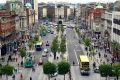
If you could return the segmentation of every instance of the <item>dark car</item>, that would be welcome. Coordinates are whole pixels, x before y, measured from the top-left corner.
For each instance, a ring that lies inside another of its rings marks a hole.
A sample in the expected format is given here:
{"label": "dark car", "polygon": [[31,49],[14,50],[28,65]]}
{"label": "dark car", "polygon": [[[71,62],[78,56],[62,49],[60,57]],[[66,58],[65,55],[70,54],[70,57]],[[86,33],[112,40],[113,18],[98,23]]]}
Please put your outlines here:
{"label": "dark car", "polygon": [[94,68],[93,72],[94,70],[94,73],[99,73],[99,69],[98,68]]}

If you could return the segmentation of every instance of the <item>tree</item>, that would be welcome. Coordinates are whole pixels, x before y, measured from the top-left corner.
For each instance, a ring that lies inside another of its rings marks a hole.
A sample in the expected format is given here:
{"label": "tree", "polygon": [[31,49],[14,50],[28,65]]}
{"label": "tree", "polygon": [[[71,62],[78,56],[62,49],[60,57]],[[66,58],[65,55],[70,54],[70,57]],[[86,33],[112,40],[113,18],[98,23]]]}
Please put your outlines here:
{"label": "tree", "polygon": [[56,31],[57,29],[57,33],[59,33],[60,29],[60,25],[58,25]]}
{"label": "tree", "polygon": [[62,61],[58,63],[58,74],[63,75],[64,75],[64,80],[65,80],[65,74],[69,72],[70,70],[70,64],[69,63],[65,61]]}
{"label": "tree", "polygon": [[91,44],[91,40],[89,38],[85,38],[84,41],[84,43],[86,47],[85,49],[88,51],[88,49]]}
{"label": "tree", "polygon": [[108,64],[103,64],[99,66],[99,69],[101,76],[105,76],[106,78],[106,80],[107,80],[107,76],[111,74],[112,74],[112,66]]}
{"label": "tree", "polygon": [[37,40],[36,42],[36,38],[33,37],[31,40],[32,43],[35,44],[36,44]]}
{"label": "tree", "polygon": [[43,66],[43,70],[44,74],[47,74],[48,75],[48,79],[50,80],[50,75],[55,73],[56,71],[56,65],[55,64],[48,61],[44,63]]}
{"label": "tree", "polygon": [[6,74],[6,79],[8,80],[8,75],[12,75],[13,73],[14,67],[8,64],[2,67],[2,72],[5,76]]}
{"label": "tree", "polygon": [[35,35],[34,39],[35,41],[39,41],[39,35]]}
{"label": "tree", "polygon": [[[63,54],[66,52],[66,40],[63,36],[60,44],[60,52]],[[61,56],[63,57],[63,55]]]}
{"label": "tree", "polygon": [[34,44],[30,41],[28,44],[30,51],[32,49],[33,45]]}
{"label": "tree", "polygon": [[64,30],[65,30],[62,24],[61,27],[61,31],[63,35]]}
{"label": "tree", "polygon": [[120,63],[118,64],[116,64],[113,68],[115,72],[117,79],[118,80],[118,79],[120,75]]}
{"label": "tree", "polygon": [[20,55],[22,58],[26,56],[26,49],[24,48],[22,48],[19,50],[20,54]]}
{"label": "tree", "polygon": [[113,55],[116,55],[118,60],[119,57],[117,56],[119,56],[119,52],[118,52],[120,49],[120,44],[115,41],[112,42],[113,51]]}
{"label": "tree", "polygon": [[2,76],[2,66],[0,66],[0,76]]}
{"label": "tree", "polygon": [[54,55],[54,59],[56,59],[56,52],[57,52],[59,48],[58,43],[58,37],[55,37],[52,43],[51,47],[51,51],[52,51]]}
{"label": "tree", "polygon": [[[90,56],[91,55],[94,57],[96,54],[96,49],[92,49],[90,52]],[[93,57],[93,59],[94,59],[94,58]]]}

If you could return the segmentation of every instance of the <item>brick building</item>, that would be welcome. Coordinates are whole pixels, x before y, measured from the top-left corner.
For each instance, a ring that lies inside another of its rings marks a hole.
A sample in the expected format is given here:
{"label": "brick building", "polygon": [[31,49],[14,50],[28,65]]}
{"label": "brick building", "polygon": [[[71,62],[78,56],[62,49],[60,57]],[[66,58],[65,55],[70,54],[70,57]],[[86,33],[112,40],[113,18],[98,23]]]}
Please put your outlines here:
{"label": "brick building", "polygon": [[[6,53],[5,49],[6,51],[5,47],[6,48],[7,48],[6,45],[7,45],[11,42],[14,41],[15,37],[16,39],[15,32],[15,16],[16,16],[15,12],[10,12],[2,10],[0,12],[0,36],[2,47],[1,50],[1,55],[5,55]],[[5,48],[3,49],[2,49],[4,46]]]}

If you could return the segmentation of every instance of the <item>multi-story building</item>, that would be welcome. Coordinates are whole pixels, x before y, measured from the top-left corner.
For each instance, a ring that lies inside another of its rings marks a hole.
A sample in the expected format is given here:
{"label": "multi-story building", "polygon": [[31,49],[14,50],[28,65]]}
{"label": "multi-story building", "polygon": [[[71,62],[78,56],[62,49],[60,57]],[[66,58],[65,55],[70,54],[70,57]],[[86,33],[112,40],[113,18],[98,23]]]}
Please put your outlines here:
{"label": "multi-story building", "polygon": [[104,47],[107,48],[111,51],[111,44],[112,30],[112,16],[113,16],[111,11],[104,10],[102,13],[101,20],[101,36],[104,41]]}
{"label": "multi-story building", "polygon": [[15,12],[11,12],[4,10],[2,11],[1,9],[0,14],[0,35],[2,47],[1,48],[1,55],[5,55],[6,53],[6,49],[8,49],[8,48],[4,46],[8,45],[10,42],[14,41],[15,37],[16,39],[15,32],[15,16],[16,16]]}
{"label": "multi-story building", "polygon": [[19,28],[21,28],[20,23],[20,17],[18,17],[22,14],[20,14],[23,10],[22,2],[19,0],[14,0],[16,1],[8,0],[10,1],[6,1],[6,10],[9,11],[14,11],[16,13],[15,20],[15,29],[16,35],[18,39],[21,37],[20,33],[19,33],[21,29]]}
{"label": "multi-story building", "polygon": [[34,8],[35,11],[35,15],[36,13],[35,18],[35,20],[38,21],[38,0],[23,0],[24,6],[28,3],[31,4],[33,10]]}
{"label": "multi-story building", "polygon": [[[39,8],[38,6],[39,14],[39,19],[43,19],[46,18],[50,20],[51,21],[53,21],[55,18],[58,19],[58,18],[65,19],[67,20],[69,17],[71,13],[71,8],[69,6],[60,4],[58,3],[55,4],[51,3],[47,4],[43,3],[39,3]],[[52,19],[53,19],[53,20],[52,20]]]}
{"label": "multi-story building", "polygon": [[112,35],[111,33],[112,37],[111,35],[111,41],[116,41],[119,45],[120,43],[120,27],[119,29],[120,24],[119,19],[120,21],[120,12],[114,11],[113,13],[113,17],[112,20],[113,18],[112,23]]}

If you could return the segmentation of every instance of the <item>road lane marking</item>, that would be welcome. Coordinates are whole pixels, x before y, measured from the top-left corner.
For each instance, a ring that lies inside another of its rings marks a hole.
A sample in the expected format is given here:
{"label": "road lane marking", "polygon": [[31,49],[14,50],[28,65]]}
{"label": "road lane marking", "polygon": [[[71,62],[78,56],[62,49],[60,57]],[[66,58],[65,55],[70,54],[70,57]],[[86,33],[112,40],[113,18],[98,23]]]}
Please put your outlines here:
{"label": "road lane marking", "polygon": [[75,35],[76,35],[77,39],[79,39],[79,38],[75,30],[76,29],[73,30]]}
{"label": "road lane marking", "polygon": [[68,44],[66,39],[66,51],[67,57],[67,61],[69,61],[69,57],[68,50]]}
{"label": "road lane marking", "polygon": [[77,56],[75,48],[74,50],[75,55],[76,57],[78,65],[79,63]]}
{"label": "road lane marking", "polygon": [[78,51],[83,51],[81,50],[75,50]]}

